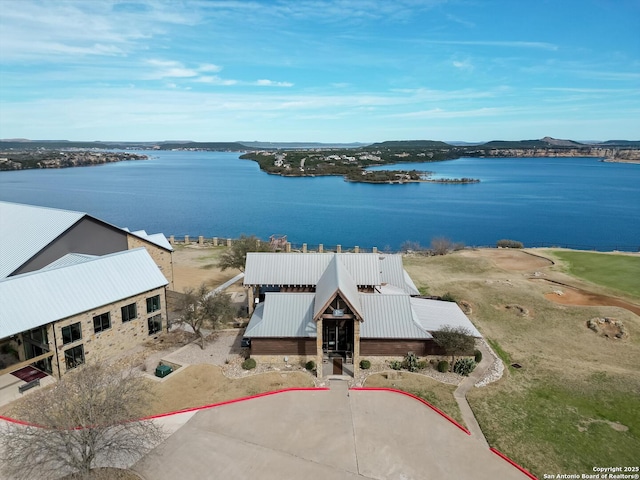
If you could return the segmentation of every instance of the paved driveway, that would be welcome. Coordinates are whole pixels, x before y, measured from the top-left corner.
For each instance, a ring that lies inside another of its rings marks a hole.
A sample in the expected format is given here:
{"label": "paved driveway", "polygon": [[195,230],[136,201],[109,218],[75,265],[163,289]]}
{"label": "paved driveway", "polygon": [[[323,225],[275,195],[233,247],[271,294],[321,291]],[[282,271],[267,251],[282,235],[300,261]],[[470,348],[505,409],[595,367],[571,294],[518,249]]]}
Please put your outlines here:
{"label": "paved driveway", "polygon": [[148,480],[229,479],[276,480],[293,479],[419,479],[527,479],[525,475],[490,451],[486,447],[416,400],[393,392],[347,391],[345,383],[333,381],[331,391],[287,392],[200,411],[133,468]]}

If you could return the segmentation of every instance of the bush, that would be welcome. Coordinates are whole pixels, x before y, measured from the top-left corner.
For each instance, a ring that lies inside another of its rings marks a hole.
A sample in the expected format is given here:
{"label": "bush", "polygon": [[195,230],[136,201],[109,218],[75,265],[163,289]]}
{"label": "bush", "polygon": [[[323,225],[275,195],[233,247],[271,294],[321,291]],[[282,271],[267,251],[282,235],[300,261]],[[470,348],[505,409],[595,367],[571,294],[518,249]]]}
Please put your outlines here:
{"label": "bush", "polygon": [[452,302],[456,302],[455,298],[454,297],[450,292],[446,292],[445,294],[441,296],[441,300],[443,301]]}
{"label": "bush", "polygon": [[307,363],[306,361],[305,367],[308,371],[312,371],[315,370],[316,366],[315,361],[311,360],[310,359]]}
{"label": "bush", "polygon": [[246,370],[250,370],[255,368],[256,367],[256,363],[255,359],[251,358],[247,358],[242,364],[242,368]]}
{"label": "bush", "polygon": [[467,358],[463,358],[465,359],[460,359],[455,362],[453,369],[454,373],[461,374],[459,375],[467,376],[475,369],[476,363],[473,359]]}
{"label": "bush", "polygon": [[447,361],[441,360],[443,361],[439,361],[437,365],[437,370],[442,373],[444,373],[448,371],[449,369],[449,362]]}
{"label": "bush", "polygon": [[428,362],[425,360],[417,362],[417,366],[418,370],[423,370],[427,368]]}
{"label": "bush", "polygon": [[394,361],[390,361],[389,365],[391,369],[396,370],[401,370],[402,368],[402,362],[397,360],[392,360]]}
{"label": "bush", "polygon": [[404,365],[408,371],[413,372],[417,371],[418,369],[418,357],[412,352],[408,352],[404,360]]}
{"label": "bush", "polygon": [[360,361],[360,368],[364,370],[366,370],[370,368],[371,366],[371,364],[369,360],[364,359]]}
{"label": "bush", "polygon": [[480,363],[482,359],[482,352],[479,350],[475,350],[474,353],[474,359],[476,363]]}
{"label": "bush", "polygon": [[502,239],[497,242],[496,246],[499,248],[520,248],[520,249],[524,247],[523,243],[518,241],[506,239]]}

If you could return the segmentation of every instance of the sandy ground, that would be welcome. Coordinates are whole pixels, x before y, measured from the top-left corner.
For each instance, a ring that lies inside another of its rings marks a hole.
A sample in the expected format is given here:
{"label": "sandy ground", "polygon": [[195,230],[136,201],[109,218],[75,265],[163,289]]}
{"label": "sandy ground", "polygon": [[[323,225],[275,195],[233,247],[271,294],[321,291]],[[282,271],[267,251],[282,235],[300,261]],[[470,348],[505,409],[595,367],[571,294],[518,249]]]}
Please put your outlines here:
{"label": "sandy ground", "polygon": [[[239,270],[231,269],[221,271],[217,266],[217,262],[221,253],[225,251],[226,247],[208,247],[196,245],[183,246],[181,245],[176,246],[173,255],[173,270],[175,291],[180,292],[184,292],[185,288],[196,288],[203,283],[212,288],[219,286],[239,273]],[[237,291],[239,286],[235,284],[230,291]]]}
{"label": "sandy ground", "polygon": [[476,250],[466,250],[461,252],[461,256],[466,257],[488,259],[499,268],[511,272],[531,272],[548,267],[553,265],[553,261],[546,258],[517,249],[480,249]]}

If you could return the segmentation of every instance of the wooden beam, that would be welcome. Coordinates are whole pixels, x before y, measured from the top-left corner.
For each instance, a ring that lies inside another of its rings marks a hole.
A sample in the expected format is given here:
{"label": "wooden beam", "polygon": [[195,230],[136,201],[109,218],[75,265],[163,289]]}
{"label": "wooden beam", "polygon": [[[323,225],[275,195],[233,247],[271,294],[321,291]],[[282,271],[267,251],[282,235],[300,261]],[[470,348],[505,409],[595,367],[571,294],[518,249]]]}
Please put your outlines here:
{"label": "wooden beam", "polygon": [[14,364],[4,369],[0,370],[0,375],[9,374],[24,367],[31,365],[31,364],[44,359],[49,358],[53,356],[55,352],[49,352],[35,357],[16,364]]}

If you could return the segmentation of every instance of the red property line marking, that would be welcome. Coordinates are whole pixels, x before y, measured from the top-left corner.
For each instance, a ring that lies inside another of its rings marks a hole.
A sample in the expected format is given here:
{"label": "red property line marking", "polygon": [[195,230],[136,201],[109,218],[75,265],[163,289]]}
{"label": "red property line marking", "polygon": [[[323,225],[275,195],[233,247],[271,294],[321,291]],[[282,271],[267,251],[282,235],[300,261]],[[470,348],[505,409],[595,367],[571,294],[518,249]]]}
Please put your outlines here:
{"label": "red property line marking", "polygon": [[[295,391],[326,391],[330,389],[326,387],[293,387],[290,388],[267,392],[249,396],[201,406],[188,408],[176,411],[143,417],[137,420],[130,420],[133,421],[143,421],[166,417],[178,414],[208,409],[254,399],[277,394]],[[47,428],[42,426],[24,421],[0,415],[0,419],[12,423],[27,426],[42,428]],[[73,427],[72,429],[81,429],[84,427]]]}
{"label": "red property line marking", "polygon": [[354,387],[350,390],[373,391],[384,391],[402,394],[409,397],[419,401],[430,408],[453,424],[468,435],[471,435],[470,431],[456,421],[448,415],[436,407],[425,400],[417,396],[405,391],[390,388],[378,387]]}
{"label": "red property line marking", "polygon": [[502,453],[496,449],[492,447],[490,447],[490,451],[491,451],[515,467],[528,477],[533,480],[538,480],[536,476],[535,476],[531,473]]}

